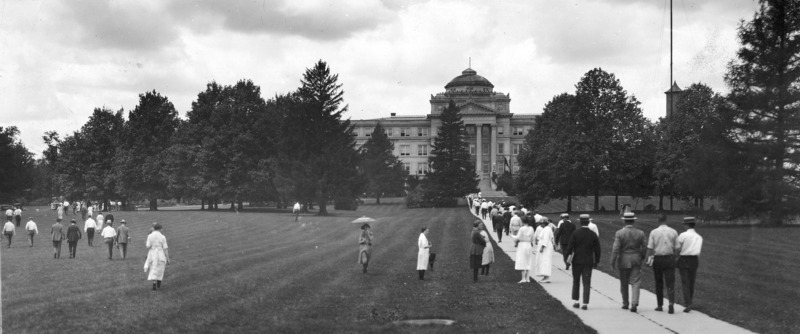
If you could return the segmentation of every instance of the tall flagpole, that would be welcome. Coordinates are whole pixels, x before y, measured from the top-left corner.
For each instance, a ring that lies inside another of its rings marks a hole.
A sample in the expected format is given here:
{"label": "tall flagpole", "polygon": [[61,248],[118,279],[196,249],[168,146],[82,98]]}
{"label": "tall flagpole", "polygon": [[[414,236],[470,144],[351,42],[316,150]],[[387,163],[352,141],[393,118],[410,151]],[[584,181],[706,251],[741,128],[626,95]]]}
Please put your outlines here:
{"label": "tall flagpole", "polygon": [[670,79],[669,86],[670,92],[673,82],[673,14],[672,5],[673,1],[671,0],[670,1]]}

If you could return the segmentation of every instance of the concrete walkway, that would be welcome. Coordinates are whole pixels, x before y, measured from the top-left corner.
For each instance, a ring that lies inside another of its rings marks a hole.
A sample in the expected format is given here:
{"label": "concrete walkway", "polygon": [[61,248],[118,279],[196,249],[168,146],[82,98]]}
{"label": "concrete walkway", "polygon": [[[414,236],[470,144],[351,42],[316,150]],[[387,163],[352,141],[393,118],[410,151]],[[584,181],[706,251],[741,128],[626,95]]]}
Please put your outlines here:
{"label": "concrete walkway", "polygon": [[[602,333],[616,334],[621,333],[724,333],[728,334],[745,333],[754,333],[745,329],[711,317],[695,310],[688,313],[683,312],[683,306],[675,303],[675,314],[667,314],[668,301],[664,298],[664,312],[655,311],[656,297],[654,293],[641,288],[638,314],[621,309],[622,303],[619,282],[616,278],[597,270],[592,271],[592,288],[588,310],[576,309],[572,307],[574,302],[571,298],[572,280],[571,270],[566,271],[561,253],[554,252],[552,261],[553,267],[550,283],[521,283],[525,284],[540,284],[552,296],[561,302],[566,309],[574,313],[587,325]],[[517,253],[512,239],[504,234],[502,242],[498,242],[499,247],[514,261]],[[682,299],[678,274],[676,270],[676,302]],[[487,219],[485,223],[492,238],[497,241],[498,237],[492,230],[491,220]],[[605,265],[610,260],[606,255],[611,251],[603,248],[601,260]],[[495,256],[501,256],[499,250],[495,248]]]}

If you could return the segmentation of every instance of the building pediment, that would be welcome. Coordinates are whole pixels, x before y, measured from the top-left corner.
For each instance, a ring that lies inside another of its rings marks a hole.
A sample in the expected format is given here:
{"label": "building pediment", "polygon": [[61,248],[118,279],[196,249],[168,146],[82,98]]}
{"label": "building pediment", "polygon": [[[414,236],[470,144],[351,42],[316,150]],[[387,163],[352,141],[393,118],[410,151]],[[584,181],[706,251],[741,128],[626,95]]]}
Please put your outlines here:
{"label": "building pediment", "polygon": [[497,113],[494,109],[484,105],[476,103],[471,100],[469,100],[461,104],[456,105],[457,108],[460,114],[464,115],[469,114],[476,114]]}

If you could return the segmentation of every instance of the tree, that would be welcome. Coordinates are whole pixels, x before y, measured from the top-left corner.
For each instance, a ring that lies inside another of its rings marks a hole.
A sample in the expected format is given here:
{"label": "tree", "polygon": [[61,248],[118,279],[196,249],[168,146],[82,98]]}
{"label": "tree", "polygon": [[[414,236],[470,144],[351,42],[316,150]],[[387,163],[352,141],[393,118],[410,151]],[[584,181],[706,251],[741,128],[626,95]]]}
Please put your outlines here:
{"label": "tree", "polygon": [[121,195],[132,191],[149,199],[149,207],[151,211],[157,210],[157,199],[167,197],[168,181],[168,175],[164,173],[166,169],[166,153],[171,144],[171,139],[179,124],[178,113],[168,98],[154,91],[139,95],[139,103],[129,114],[120,137],[120,142],[115,168],[119,182],[118,191]]}
{"label": "tree", "polygon": [[32,170],[34,166],[33,154],[29,152],[17,137],[20,131],[14,126],[4,127],[0,127],[0,190],[0,201],[7,202],[15,202],[22,199],[32,183]]}
{"label": "tree", "polygon": [[425,201],[435,206],[454,206],[459,198],[478,191],[477,187],[479,180],[476,176],[474,163],[470,161],[469,146],[465,139],[466,135],[464,124],[452,99],[447,108],[443,110],[440,116],[441,122],[436,135],[429,160],[431,170],[423,181],[423,197]]}
{"label": "tree", "polygon": [[738,214],[767,214],[770,222],[779,223],[790,213],[797,212],[800,207],[800,127],[800,64],[800,1],[760,0],[761,6],[751,22],[740,24],[738,35],[743,45],[737,54],[737,59],[729,63],[725,79],[731,90],[728,97],[737,112],[731,137],[743,161],[747,162],[743,167],[743,174],[736,179],[743,181],[733,185],[740,195],[727,197],[727,206],[736,209]]}
{"label": "tree", "polygon": [[383,129],[379,121],[375,127],[368,141],[360,148],[360,171],[366,182],[365,189],[367,193],[376,197],[376,202],[380,205],[380,198],[384,193],[395,194],[403,193],[404,187],[404,182],[408,174],[405,170],[401,161],[393,154],[394,146]]}
{"label": "tree", "polygon": [[359,155],[355,148],[355,137],[349,120],[342,120],[342,114],[348,110],[346,105],[342,107],[343,97],[342,85],[338,83],[338,75],[332,74],[326,63],[320,60],[313,67],[306,70],[301,81],[301,86],[296,93],[284,100],[285,106],[277,110],[283,113],[278,115],[280,127],[279,131],[277,168],[279,181],[292,183],[295,196],[302,201],[309,203],[313,200],[319,205],[318,215],[327,215],[326,205],[331,197],[338,206],[350,208],[355,204],[355,200],[362,191],[363,183],[358,175]]}

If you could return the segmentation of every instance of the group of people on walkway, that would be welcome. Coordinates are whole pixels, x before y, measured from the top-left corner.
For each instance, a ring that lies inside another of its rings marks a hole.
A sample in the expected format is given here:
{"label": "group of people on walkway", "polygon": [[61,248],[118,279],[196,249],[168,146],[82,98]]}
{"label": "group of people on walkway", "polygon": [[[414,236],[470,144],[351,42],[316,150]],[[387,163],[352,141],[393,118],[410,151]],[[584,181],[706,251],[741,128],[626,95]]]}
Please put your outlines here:
{"label": "group of people on walkway", "polygon": [[[601,249],[598,229],[588,214],[579,215],[579,227],[571,222],[568,213],[563,213],[557,225],[552,224],[547,217],[542,216],[535,210],[518,210],[513,206],[506,206],[481,199],[469,197],[468,202],[475,215],[482,219],[473,222],[472,243],[470,250],[470,267],[473,271],[473,280],[477,280],[477,271],[479,260],[479,250],[491,247],[491,241],[484,241],[476,235],[485,220],[490,220],[497,235],[498,242],[502,242],[503,232],[516,242],[515,269],[521,272],[521,280],[517,283],[527,283],[540,276],[540,283],[549,283],[553,265],[552,260],[554,251],[561,251],[566,270],[572,269],[572,298],[575,308],[588,309],[590,296],[592,271],[600,263]],[[625,212],[622,217],[624,227],[616,232],[611,253],[611,269],[618,272],[622,299],[622,309],[638,312],[641,280],[641,270],[643,265],[653,266],[656,286],[656,311],[663,311],[665,292],[668,300],[668,313],[674,313],[675,293],[675,270],[679,270],[685,306],[684,312],[691,312],[693,303],[694,288],[703,238],[695,231],[696,218],[686,216],[683,221],[686,231],[679,235],[677,231],[667,225],[665,215],[659,218],[660,226],[652,231],[649,236],[633,225],[638,218],[631,212]],[[489,205],[484,212],[485,203]],[[487,217],[482,216],[487,211]]]}
{"label": "group of people on walkway", "polygon": [[[124,260],[127,256],[127,247],[132,239],[132,235],[125,219],[121,219],[119,228],[113,228],[114,215],[99,213],[96,220],[90,216],[85,220],[83,232],[79,228],[75,219],[71,219],[69,225],[65,228],[62,224],[63,218],[58,217],[51,227],[50,236],[53,247],[53,259],[61,259],[61,249],[63,241],[67,241],[70,260],[76,258],[78,241],[86,234],[88,246],[92,247],[95,233],[99,228],[97,221],[104,222],[104,226],[100,232],[108,251],[108,259],[113,261],[113,250],[116,245],[120,257]],[[169,255],[166,237],[161,233],[162,225],[158,223],[154,223],[147,237],[145,245],[148,250],[148,254],[144,266],[144,270],[148,275],[148,280],[153,281],[153,290],[159,290],[166,266],[169,262]],[[2,231],[8,242],[7,248],[11,248],[13,238],[16,233],[16,227],[11,218],[7,218]],[[29,239],[29,247],[34,247],[34,236],[39,233],[38,227],[32,216],[24,227]]]}

